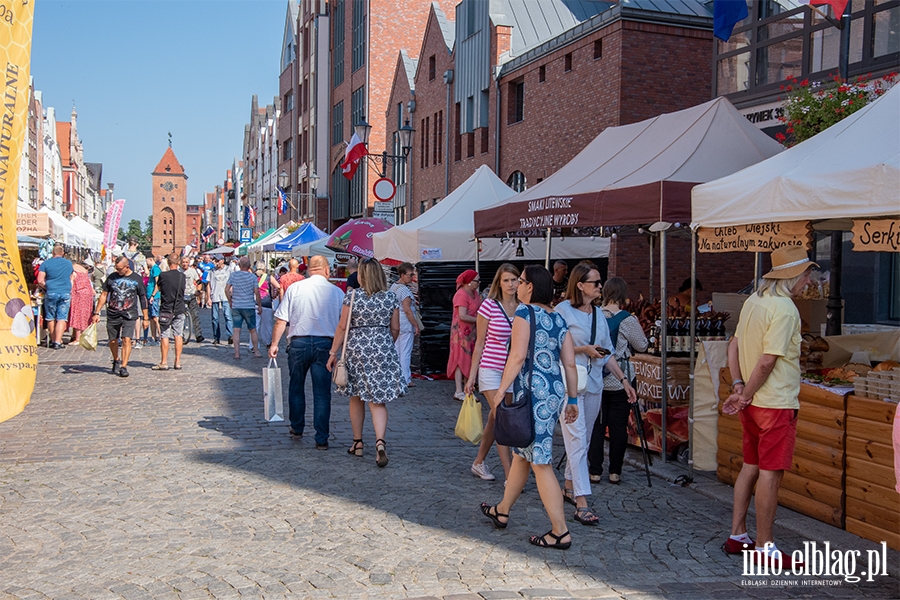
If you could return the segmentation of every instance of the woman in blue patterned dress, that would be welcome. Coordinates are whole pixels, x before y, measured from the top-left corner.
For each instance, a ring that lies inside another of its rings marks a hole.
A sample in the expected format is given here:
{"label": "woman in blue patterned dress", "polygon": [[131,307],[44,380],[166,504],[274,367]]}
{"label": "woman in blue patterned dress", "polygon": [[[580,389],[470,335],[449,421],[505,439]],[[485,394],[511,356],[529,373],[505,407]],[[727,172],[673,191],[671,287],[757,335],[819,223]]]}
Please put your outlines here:
{"label": "woman in blue patterned dress", "polygon": [[406,393],[406,381],[403,377],[395,343],[399,333],[399,299],[389,288],[380,263],[372,257],[360,263],[358,273],[360,288],[350,291],[344,298],[342,311],[327,364],[328,371],[332,370],[340,354],[345,328],[349,326],[346,354],[346,364],[348,372],[348,385],[335,387],[339,395],[350,396],[349,413],[354,442],[348,453],[358,457],[363,456],[362,432],[365,419],[365,407],[368,403],[376,438],[376,465],[384,468],[388,462],[385,439],[388,416],[387,403]]}
{"label": "woman in blue patterned dress", "polygon": [[[563,318],[550,308],[553,292],[551,275],[543,266],[527,266],[519,279],[517,294],[522,304],[517,310],[513,325],[510,351],[494,404],[504,401],[505,392],[514,382],[514,395],[517,401],[531,388],[535,436],[534,442],[526,448],[513,448],[514,454],[503,499],[497,505],[481,504],[481,512],[491,519],[497,528],[506,528],[510,510],[520,495],[530,472],[533,468],[539,493],[553,528],[543,536],[530,536],[530,543],[543,547],[566,549],[571,546],[571,538],[565,520],[562,491],[552,468],[553,430],[565,405],[565,422],[574,422],[578,413],[576,392],[577,375],[573,342]],[[534,353],[531,369],[525,364],[531,336],[530,310],[533,310],[536,322]],[[565,368],[566,382],[564,386],[560,365],[561,360]]]}

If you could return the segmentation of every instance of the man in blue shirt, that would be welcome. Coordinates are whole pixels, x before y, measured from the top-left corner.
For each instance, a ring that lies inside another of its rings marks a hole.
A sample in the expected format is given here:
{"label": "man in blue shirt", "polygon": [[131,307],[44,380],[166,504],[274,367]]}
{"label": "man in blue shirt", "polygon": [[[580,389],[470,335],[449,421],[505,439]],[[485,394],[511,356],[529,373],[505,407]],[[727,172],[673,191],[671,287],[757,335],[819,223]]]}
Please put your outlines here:
{"label": "man in blue shirt", "polygon": [[[143,337],[142,341],[144,345],[154,345],[158,343],[157,339],[159,334],[160,292],[157,286],[158,277],[161,273],[161,268],[157,263],[157,259],[151,255],[146,258],[147,267],[149,272],[147,285],[148,307],[149,319],[143,331]],[[141,346],[135,345],[136,348]]]}
{"label": "man in blue shirt", "polygon": [[201,279],[198,288],[200,292],[199,304],[201,308],[204,307],[210,308],[212,304],[209,287],[210,273],[215,268],[215,264],[211,260],[209,254],[203,254],[200,261],[197,266],[199,273],[200,271]]}
{"label": "man in blue shirt", "polygon": [[61,349],[66,347],[61,343],[63,334],[67,328],[67,324],[70,309],[72,282],[74,278],[74,272],[72,262],[64,257],[64,248],[62,244],[56,244],[53,249],[51,258],[41,264],[37,278],[37,285],[45,289],[46,293],[43,302],[45,317],[50,342],[49,347],[55,349]]}

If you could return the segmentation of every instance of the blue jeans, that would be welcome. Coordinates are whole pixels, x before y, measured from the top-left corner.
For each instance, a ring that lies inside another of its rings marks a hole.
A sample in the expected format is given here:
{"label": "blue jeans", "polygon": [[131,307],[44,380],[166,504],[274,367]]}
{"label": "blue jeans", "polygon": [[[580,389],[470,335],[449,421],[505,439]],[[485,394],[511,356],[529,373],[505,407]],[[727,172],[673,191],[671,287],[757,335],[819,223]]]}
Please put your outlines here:
{"label": "blue jeans", "polygon": [[305,336],[292,338],[288,343],[287,349],[290,375],[289,386],[289,406],[291,429],[298,433],[304,432],[306,407],[305,386],[307,373],[311,371],[313,392],[313,423],[315,430],[315,440],[317,444],[328,444],[331,403],[331,375],[326,366],[333,339],[328,337]]}
{"label": "blue jeans", "polygon": [[[227,301],[222,302],[212,302],[212,322],[213,336],[214,340],[219,341],[232,337],[232,313],[230,305]],[[224,313],[224,337],[222,334],[219,321],[219,313],[220,307]]]}
{"label": "blue jeans", "polygon": [[69,321],[71,295],[67,294],[47,293],[44,298],[43,305],[44,306],[45,320],[50,321]]}

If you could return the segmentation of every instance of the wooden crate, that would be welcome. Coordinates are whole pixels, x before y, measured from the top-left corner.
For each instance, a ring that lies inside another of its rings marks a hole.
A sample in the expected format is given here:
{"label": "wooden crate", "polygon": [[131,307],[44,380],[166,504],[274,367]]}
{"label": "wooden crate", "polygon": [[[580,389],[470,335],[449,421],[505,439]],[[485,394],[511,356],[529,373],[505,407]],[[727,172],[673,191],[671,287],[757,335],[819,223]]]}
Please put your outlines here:
{"label": "wooden crate", "polygon": [[900,494],[896,493],[892,436],[892,425],[896,409],[896,404],[850,395],[847,400],[846,476],[845,480],[846,500],[846,530],[875,542],[886,541],[891,548],[900,551]]}
{"label": "wooden crate", "polygon": [[[844,397],[803,383],[801,389],[796,442],[791,470],[785,473],[779,493],[779,504],[838,527],[844,527],[845,503],[844,476],[846,411]],[[717,468],[717,477],[722,481],[733,485],[742,465],[742,429],[738,416],[726,415],[721,412],[722,405],[730,393],[731,379],[729,370],[725,368],[720,372]]]}

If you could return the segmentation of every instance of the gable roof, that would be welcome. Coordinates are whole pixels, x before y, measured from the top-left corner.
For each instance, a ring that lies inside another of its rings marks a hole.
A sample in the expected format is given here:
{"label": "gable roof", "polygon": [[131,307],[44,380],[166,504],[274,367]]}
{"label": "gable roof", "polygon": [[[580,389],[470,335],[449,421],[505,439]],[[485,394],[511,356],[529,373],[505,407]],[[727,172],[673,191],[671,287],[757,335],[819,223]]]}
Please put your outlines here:
{"label": "gable roof", "polygon": [[432,6],[436,19],[447,46],[448,50],[452,50],[455,41],[456,33],[454,23],[448,19],[445,13],[437,2],[432,2]]}
{"label": "gable roof", "polygon": [[418,63],[418,60],[409,57],[408,52],[404,49],[400,49],[400,55],[407,78],[410,91],[415,91],[415,76]]}
{"label": "gable roof", "polygon": [[614,2],[595,0],[547,0],[540,2],[533,2],[529,0],[492,0],[490,4],[490,18],[495,25],[507,25],[513,27],[510,48],[512,56],[517,56],[557,36],[613,6]]}
{"label": "gable roof", "polygon": [[168,147],[160,161],[151,174],[174,175],[182,175],[186,176],[183,166],[180,164],[171,147]]}

